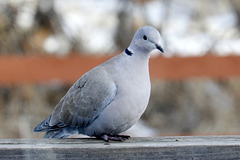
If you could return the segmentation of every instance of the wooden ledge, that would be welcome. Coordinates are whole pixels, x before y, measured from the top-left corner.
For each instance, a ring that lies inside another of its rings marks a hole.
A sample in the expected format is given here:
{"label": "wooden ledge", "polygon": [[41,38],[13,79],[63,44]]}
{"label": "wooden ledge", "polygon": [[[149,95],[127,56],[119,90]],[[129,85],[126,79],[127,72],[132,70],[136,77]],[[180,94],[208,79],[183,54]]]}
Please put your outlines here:
{"label": "wooden ledge", "polygon": [[106,143],[100,140],[88,138],[76,139],[0,139],[0,159],[238,159],[240,156],[240,136],[179,136],[173,137],[165,137],[143,138],[132,138],[124,142],[114,142]]}

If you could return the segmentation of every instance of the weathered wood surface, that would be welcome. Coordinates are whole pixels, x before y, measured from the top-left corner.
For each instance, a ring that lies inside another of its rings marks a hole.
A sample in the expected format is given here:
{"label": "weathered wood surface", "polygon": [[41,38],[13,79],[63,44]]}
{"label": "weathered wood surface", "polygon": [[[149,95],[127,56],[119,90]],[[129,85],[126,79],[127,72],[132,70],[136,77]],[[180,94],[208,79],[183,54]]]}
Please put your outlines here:
{"label": "weathered wood surface", "polygon": [[185,136],[177,137],[172,137],[139,138],[132,138],[124,142],[114,142],[106,143],[100,140],[88,138],[76,139],[4,139],[0,140],[0,159],[47,159],[85,159],[83,160],[94,159],[195,159],[207,159],[211,160],[228,159],[240,159],[240,136]]}

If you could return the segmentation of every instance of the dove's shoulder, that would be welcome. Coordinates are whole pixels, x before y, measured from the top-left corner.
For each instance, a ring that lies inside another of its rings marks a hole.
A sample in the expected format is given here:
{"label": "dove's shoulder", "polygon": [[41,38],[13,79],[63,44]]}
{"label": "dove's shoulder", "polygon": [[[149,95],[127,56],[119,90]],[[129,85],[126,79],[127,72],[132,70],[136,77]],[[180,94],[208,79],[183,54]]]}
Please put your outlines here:
{"label": "dove's shoulder", "polygon": [[52,117],[50,121],[50,125],[54,126],[59,124],[60,126],[65,125],[77,126],[81,127],[85,127],[92,123],[107,106],[112,102],[115,97],[117,93],[117,86],[113,80],[110,74],[106,71],[105,67],[100,65],[100,66],[96,67],[85,74],[72,86],[66,94],[60,101],[53,112]]}

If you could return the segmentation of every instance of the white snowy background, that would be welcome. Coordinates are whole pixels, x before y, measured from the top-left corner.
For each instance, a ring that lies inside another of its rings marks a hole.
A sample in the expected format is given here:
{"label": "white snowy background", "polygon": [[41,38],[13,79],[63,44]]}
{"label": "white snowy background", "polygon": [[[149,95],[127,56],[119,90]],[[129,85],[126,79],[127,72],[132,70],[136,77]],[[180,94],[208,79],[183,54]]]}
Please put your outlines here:
{"label": "white snowy background", "polygon": [[44,0],[0,0],[1,9],[8,5],[17,9],[16,25],[20,31],[24,32],[34,27],[34,18],[37,6],[43,13],[47,13],[52,8],[59,18],[59,22],[58,31],[50,34],[45,38],[42,46],[44,52],[64,55],[70,53],[73,46],[73,40],[78,52],[82,52],[92,54],[109,54],[121,51],[115,39],[118,31],[129,31],[130,36],[140,27],[144,25],[151,25],[159,29],[161,32],[166,52],[165,56],[169,57],[174,56],[200,56],[210,52],[223,56],[233,54],[237,55],[240,54],[240,45],[239,20],[235,5],[238,1],[211,0],[207,1],[199,0],[161,0],[131,1],[109,0],[89,0],[85,1],[73,0],[56,0],[52,1]]}

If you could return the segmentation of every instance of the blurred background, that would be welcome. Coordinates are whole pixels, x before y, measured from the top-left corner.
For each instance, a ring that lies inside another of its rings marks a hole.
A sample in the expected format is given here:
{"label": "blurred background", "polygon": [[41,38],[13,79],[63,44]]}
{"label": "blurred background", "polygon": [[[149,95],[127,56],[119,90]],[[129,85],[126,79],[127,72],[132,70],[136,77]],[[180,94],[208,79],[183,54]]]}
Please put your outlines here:
{"label": "blurred background", "polygon": [[[159,64],[150,66],[151,73],[157,73],[152,79],[152,92],[148,108],[137,125],[130,129],[128,133],[133,136],[189,135],[236,134],[240,134],[240,74],[240,64],[236,60],[240,54],[240,1],[236,0],[152,0],[130,0],[126,1],[114,0],[90,0],[86,1],[72,0],[0,0],[0,74],[0,131],[0,138],[39,138],[44,134],[31,131],[35,126],[50,115],[58,102],[82,73],[77,74],[76,70],[63,70],[59,69],[58,73],[63,75],[67,72],[76,76],[67,80],[63,78],[51,77],[48,69],[42,70],[33,70],[37,74],[42,74],[52,78],[45,80],[34,80],[34,76],[21,73],[35,66],[27,65],[29,61],[44,57],[44,65],[57,68],[66,63],[72,57],[79,59],[84,59],[85,63],[79,64],[83,69],[91,60],[114,56],[122,51],[128,46],[136,30],[140,27],[146,25],[154,26],[161,32],[165,54],[151,57],[150,63]],[[205,63],[193,64],[198,66],[193,73],[202,73],[197,75],[179,68],[185,64],[189,64],[189,57],[200,62],[204,59]],[[215,64],[215,59],[228,62],[224,67],[215,69],[211,73],[203,74],[208,71],[205,64]],[[167,64],[176,64],[175,68],[161,67],[163,61]],[[232,73],[220,76],[214,76],[215,71],[224,74],[225,69]],[[60,59],[59,63],[52,63],[49,59]],[[156,76],[159,72],[168,73],[163,76]],[[7,79],[7,75],[12,75],[13,79]],[[17,69],[10,69],[18,64]],[[17,78],[24,77],[24,82]],[[184,71],[187,76],[181,76]],[[100,64],[96,62],[95,66]]]}

